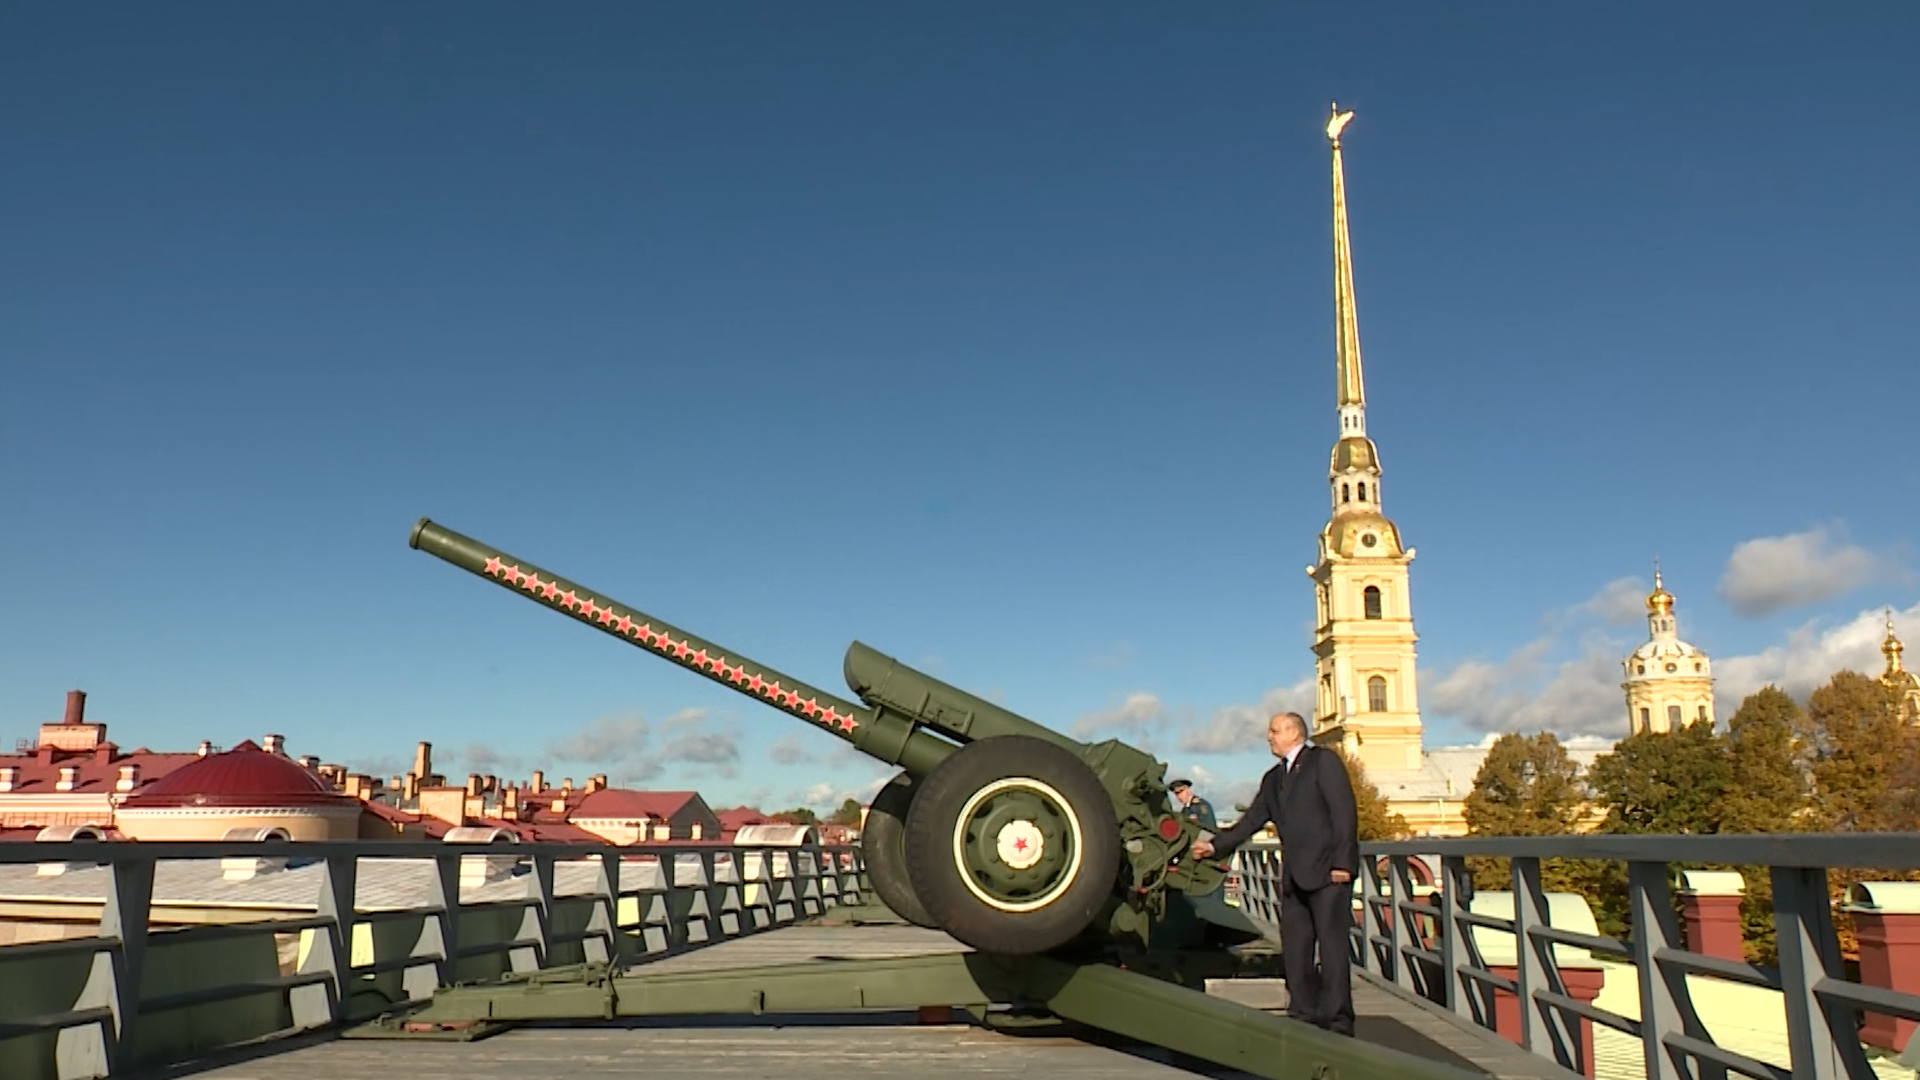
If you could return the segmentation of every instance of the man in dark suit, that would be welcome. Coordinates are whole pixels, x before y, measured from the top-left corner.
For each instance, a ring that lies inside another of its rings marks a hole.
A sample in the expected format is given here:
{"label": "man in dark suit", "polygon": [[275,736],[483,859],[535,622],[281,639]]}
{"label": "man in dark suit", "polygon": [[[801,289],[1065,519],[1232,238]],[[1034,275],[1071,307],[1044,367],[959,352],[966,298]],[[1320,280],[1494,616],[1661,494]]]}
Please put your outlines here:
{"label": "man in dark suit", "polygon": [[1359,866],[1357,805],[1343,759],[1331,750],[1308,745],[1305,719],[1292,712],[1275,715],[1268,724],[1268,746],[1279,762],[1263,776],[1258,794],[1236,825],[1209,841],[1196,841],[1191,850],[1197,858],[1226,857],[1271,821],[1282,845],[1281,944],[1283,966],[1289,994],[1288,1015],[1342,1035],[1355,1034],[1350,975],[1350,932],[1353,926],[1352,883]]}

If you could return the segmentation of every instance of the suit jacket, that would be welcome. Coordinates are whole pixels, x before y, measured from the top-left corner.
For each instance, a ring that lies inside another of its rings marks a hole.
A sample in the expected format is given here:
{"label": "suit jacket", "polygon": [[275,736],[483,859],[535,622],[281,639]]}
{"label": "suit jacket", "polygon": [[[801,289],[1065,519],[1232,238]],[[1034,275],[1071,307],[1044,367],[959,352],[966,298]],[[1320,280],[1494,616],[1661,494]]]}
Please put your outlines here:
{"label": "suit jacket", "polygon": [[1283,846],[1282,865],[1287,877],[1302,890],[1329,885],[1332,870],[1340,869],[1357,878],[1360,857],[1357,836],[1357,807],[1349,775],[1338,753],[1310,744],[1301,749],[1290,772],[1283,760],[1263,776],[1258,794],[1237,824],[1214,839],[1215,857],[1224,859],[1271,821]]}

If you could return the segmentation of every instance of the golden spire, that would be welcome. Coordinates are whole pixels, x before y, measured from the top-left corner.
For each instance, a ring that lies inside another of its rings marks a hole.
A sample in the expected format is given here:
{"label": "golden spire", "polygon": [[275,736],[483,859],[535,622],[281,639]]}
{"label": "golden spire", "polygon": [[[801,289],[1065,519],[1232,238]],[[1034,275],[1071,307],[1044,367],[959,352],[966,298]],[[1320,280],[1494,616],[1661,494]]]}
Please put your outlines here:
{"label": "golden spire", "polygon": [[1332,144],[1333,191],[1338,377],[1338,403],[1342,417],[1342,436],[1364,435],[1364,388],[1352,271],[1352,262],[1340,137],[1343,130],[1353,118],[1353,111],[1341,112],[1335,102],[1325,130]]}
{"label": "golden spire", "polygon": [[1896,635],[1891,611],[1889,607],[1886,611],[1886,633],[1881,650],[1886,659],[1886,676],[1897,676],[1902,670],[1901,656],[1904,647]]}

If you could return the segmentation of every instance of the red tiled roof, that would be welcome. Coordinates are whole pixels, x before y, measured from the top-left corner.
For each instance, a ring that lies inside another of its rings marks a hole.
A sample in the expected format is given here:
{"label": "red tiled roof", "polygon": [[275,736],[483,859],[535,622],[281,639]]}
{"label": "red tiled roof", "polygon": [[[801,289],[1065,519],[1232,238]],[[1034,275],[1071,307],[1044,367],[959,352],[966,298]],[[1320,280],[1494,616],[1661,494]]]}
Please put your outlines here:
{"label": "red tiled roof", "polygon": [[747,825],[771,823],[772,819],[767,815],[751,807],[742,806],[731,809],[719,811],[715,814],[724,830],[731,832]]}
{"label": "red tiled roof", "polygon": [[637,819],[641,818],[666,819],[678,812],[697,796],[691,791],[651,792],[607,788],[595,792],[571,807],[570,817],[593,819]]}
{"label": "red tiled roof", "polygon": [[[114,792],[121,766],[138,766],[135,791],[142,790],[178,769],[201,759],[194,753],[153,753],[137,749],[131,753],[115,756],[90,753],[57,753],[44,762],[39,754],[0,754],[0,766],[19,769],[13,792],[25,794],[106,794]],[[77,767],[76,786],[69,792],[56,791],[62,767]]]}
{"label": "red tiled roof", "polygon": [[158,782],[140,789],[121,804],[126,809],[199,806],[216,807],[238,807],[337,806],[354,805],[358,800],[337,791],[303,766],[277,753],[268,753],[248,739],[225,753],[213,754],[177,769]]}

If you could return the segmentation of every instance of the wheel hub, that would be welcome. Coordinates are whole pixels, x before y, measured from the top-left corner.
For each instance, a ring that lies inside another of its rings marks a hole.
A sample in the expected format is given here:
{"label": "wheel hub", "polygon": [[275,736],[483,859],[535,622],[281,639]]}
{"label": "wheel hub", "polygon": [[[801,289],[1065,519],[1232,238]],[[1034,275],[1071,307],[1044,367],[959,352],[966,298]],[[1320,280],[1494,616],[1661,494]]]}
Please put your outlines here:
{"label": "wheel hub", "polygon": [[1029,868],[1040,860],[1045,850],[1045,836],[1032,820],[1018,819],[1007,823],[1001,828],[997,837],[997,852],[1001,860],[1013,869],[1022,870]]}

